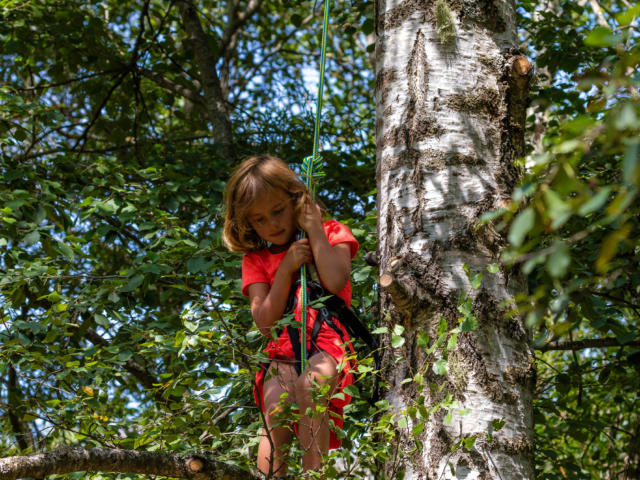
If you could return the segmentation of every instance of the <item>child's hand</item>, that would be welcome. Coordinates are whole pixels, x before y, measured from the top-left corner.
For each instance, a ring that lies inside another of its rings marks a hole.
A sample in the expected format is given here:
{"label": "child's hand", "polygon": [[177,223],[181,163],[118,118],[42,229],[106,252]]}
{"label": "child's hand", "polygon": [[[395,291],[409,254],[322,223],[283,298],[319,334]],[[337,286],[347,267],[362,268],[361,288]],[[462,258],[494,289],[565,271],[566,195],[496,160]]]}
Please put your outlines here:
{"label": "child's hand", "polygon": [[311,236],[313,230],[323,231],[322,226],[322,211],[317,203],[313,203],[313,205],[308,205],[299,213],[298,218],[298,223],[301,228]]}
{"label": "child's hand", "polygon": [[303,238],[292,243],[282,261],[281,266],[282,267],[286,268],[289,273],[293,273],[300,269],[301,266],[305,263],[310,263],[312,256],[308,238]]}

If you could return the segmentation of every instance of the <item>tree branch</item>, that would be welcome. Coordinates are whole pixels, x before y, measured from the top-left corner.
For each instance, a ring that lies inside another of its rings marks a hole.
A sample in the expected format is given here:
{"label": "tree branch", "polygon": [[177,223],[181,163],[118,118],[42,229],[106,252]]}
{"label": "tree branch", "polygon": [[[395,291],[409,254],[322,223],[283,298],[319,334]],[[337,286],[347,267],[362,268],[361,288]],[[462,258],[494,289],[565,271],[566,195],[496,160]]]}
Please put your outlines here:
{"label": "tree branch", "polygon": [[543,352],[555,350],[570,350],[574,351],[589,348],[623,347],[627,346],[631,346],[635,347],[640,346],[640,340],[635,340],[623,344],[617,338],[603,338],[599,339],[587,339],[575,341],[555,342],[550,342],[540,347],[534,348],[537,350]]}
{"label": "tree branch", "polygon": [[195,92],[173,81],[158,73],[142,68],[138,68],[137,72],[141,75],[151,80],[159,86],[173,93],[181,96],[193,102],[193,103],[204,104],[204,98],[200,96]]}
{"label": "tree branch", "polygon": [[216,57],[209,44],[208,38],[202,27],[196,8],[192,0],[179,0],[177,4],[183,21],[183,25],[195,54],[195,58],[201,77],[205,98],[205,103],[211,120],[213,124],[213,132],[214,140],[220,145],[222,154],[230,160],[236,160],[235,149],[233,143],[232,127],[225,100],[222,95],[220,81],[216,69]]}
{"label": "tree branch", "polygon": [[37,85],[29,87],[21,87],[23,88],[13,87],[18,92],[28,92],[40,90],[44,90],[73,83],[78,82],[98,76],[121,72],[124,68],[120,67],[119,68],[111,69],[80,76],[56,83]]}
{"label": "tree branch", "polygon": [[[116,151],[134,148],[136,142],[126,142],[128,143],[97,149],[84,149],[83,154],[103,154]],[[178,142],[191,141],[211,138],[211,135],[196,135],[194,136],[182,137],[163,140],[158,140],[154,139],[145,143],[172,144]],[[34,153],[21,157],[22,160],[27,160],[60,153],[74,153],[70,148],[56,148]]]}
{"label": "tree branch", "polygon": [[132,67],[136,64],[139,57],[139,52],[141,45],[145,29],[145,19],[148,15],[150,0],[146,0],[144,4],[140,15],[139,26],[139,30],[133,50],[131,55],[130,64]]}
{"label": "tree branch", "polygon": [[24,412],[22,407],[19,403],[22,396],[19,390],[17,379],[16,371],[13,365],[9,364],[8,368],[9,374],[8,385],[8,406],[7,413],[11,426],[16,438],[19,448],[24,451],[28,450],[32,443],[31,437],[28,431],[22,421],[22,417]]}
{"label": "tree branch", "polygon": [[232,44],[232,39],[237,33],[240,28],[246,23],[248,19],[258,11],[264,0],[249,0],[247,7],[243,10],[238,12],[239,1],[228,1],[228,14],[229,20],[223,33],[220,43],[218,55],[225,58],[229,58],[227,54],[227,48]]}
{"label": "tree branch", "polygon": [[26,456],[19,456],[0,458],[0,477],[4,480],[14,480],[26,477],[42,477],[55,474],[62,474],[81,471],[91,471],[121,473],[136,473],[146,475],[156,475],[197,480],[258,480],[259,477],[238,467],[213,459],[214,452],[191,454],[179,454],[116,449],[106,449],[62,448],[49,452]]}
{"label": "tree branch", "polygon": [[[158,385],[160,382],[150,374],[144,366],[136,362],[131,357],[125,364],[125,369],[135,377],[145,388],[152,389],[157,388],[153,385]],[[88,329],[85,335],[93,344],[105,347],[110,346],[110,343],[92,329]],[[163,403],[167,401],[160,398],[156,399]]]}
{"label": "tree branch", "polygon": [[128,70],[123,71],[125,72],[119,74],[103,99],[101,103],[95,111],[90,121],[77,141],[72,148],[72,151],[75,151],[82,142],[81,154],[83,152],[87,137],[89,132],[100,116],[103,108],[104,108],[115,91],[122,83],[128,74]]}

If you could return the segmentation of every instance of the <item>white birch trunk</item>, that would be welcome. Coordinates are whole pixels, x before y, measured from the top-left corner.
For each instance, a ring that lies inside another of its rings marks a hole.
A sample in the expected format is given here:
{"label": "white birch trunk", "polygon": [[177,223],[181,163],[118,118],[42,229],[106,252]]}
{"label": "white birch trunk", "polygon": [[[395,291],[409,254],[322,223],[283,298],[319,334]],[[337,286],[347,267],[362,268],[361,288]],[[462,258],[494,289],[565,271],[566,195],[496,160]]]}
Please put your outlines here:
{"label": "white birch trunk", "polygon": [[[533,479],[532,393],[535,380],[535,366],[529,335],[519,318],[506,318],[502,303],[511,303],[515,292],[525,288],[520,276],[502,269],[494,275],[487,273],[486,266],[498,261],[502,237],[490,226],[475,228],[480,216],[503,205],[509,199],[520,174],[512,162],[523,153],[523,128],[530,63],[516,52],[515,7],[510,0],[448,0],[456,33],[451,40],[443,43],[439,38],[433,0],[377,0],[376,98],[377,118],[376,128],[381,304],[390,331],[398,323],[405,328],[406,344],[396,350],[387,345],[384,376],[391,382],[387,398],[400,419],[408,407],[434,406],[450,391],[458,405],[449,424],[445,422],[446,409],[430,415],[424,430],[415,437],[412,432],[420,418],[399,429],[398,448],[413,452],[389,461],[385,467],[388,478],[395,478],[398,470],[405,469],[405,479]],[[444,355],[442,347],[429,355],[417,343],[418,332],[427,332],[433,343],[441,318],[446,319],[450,329],[458,325],[457,301],[462,292],[470,292],[479,326],[475,331],[460,334],[456,348],[448,352],[448,373],[438,376],[429,366]],[[473,273],[484,271],[482,286],[473,292],[462,266],[466,263]],[[473,448],[450,450],[456,441],[477,435]],[[422,370],[426,387],[421,391],[416,382],[402,382]],[[500,431],[491,431],[493,419],[507,422]],[[457,412],[468,408],[466,416]],[[393,363],[399,355],[405,360]]]}

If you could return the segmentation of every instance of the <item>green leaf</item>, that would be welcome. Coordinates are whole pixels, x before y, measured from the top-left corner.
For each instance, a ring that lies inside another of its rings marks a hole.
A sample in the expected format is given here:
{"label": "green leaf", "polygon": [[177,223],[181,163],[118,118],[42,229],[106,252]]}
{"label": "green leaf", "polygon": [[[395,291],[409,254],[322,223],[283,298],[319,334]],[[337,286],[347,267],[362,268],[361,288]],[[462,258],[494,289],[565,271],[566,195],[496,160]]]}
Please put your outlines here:
{"label": "green leaf", "polygon": [[72,248],[66,244],[61,242],[56,242],[55,249],[67,259],[70,261],[74,260],[75,256],[74,252]]}
{"label": "green leaf", "polygon": [[369,18],[367,19],[366,19],[362,25],[362,32],[364,35],[368,35],[372,33],[373,33],[374,29],[375,28],[373,19]]}
{"label": "green leaf", "polygon": [[95,315],[94,313],[94,318],[97,324],[100,325],[104,327],[108,327],[110,326],[110,322],[109,321],[104,315],[96,313]]}
{"label": "green leaf", "polygon": [[428,347],[430,339],[429,335],[424,331],[419,331],[418,336],[417,342],[419,347],[426,348]]}
{"label": "green leaf", "polygon": [[518,214],[518,215],[511,225],[508,237],[509,242],[516,247],[520,246],[523,242],[525,237],[529,231],[533,228],[535,220],[535,211],[530,207],[529,207]]}
{"label": "green leaf", "polygon": [[546,264],[546,268],[548,272],[552,277],[557,278],[564,276],[571,262],[571,258],[569,248],[564,242],[556,242],[553,253],[549,257]]}
{"label": "green leaf", "polygon": [[354,385],[353,384],[345,387],[343,390],[346,394],[351,396],[354,398],[358,398],[360,394],[358,388]]}
{"label": "green leaf", "polygon": [[66,311],[68,307],[68,305],[63,303],[58,303],[54,305],[54,309],[55,311],[60,313]]}
{"label": "green leaf", "polygon": [[32,245],[36,243],[40,240],[40,233],[36,230],[35,230],[24,236],[23,240],[27,246]]}
{"label": "green leaf", "polygon": [[191,332],[195,332],[197,329],[197,324],[196,324],[193,322],[187,320],[183,320],[183,324],[187,330],[188,330]]}
{"label": "green leaf", "polygon": [[601,245],[600,252],[595,264],[596,270],[597,272],[602,273],[607,272],[609,261],[613,258],[617,251],[619,245],[622,240],[626,239],[631,229],[630,225],[628,222],[618,230],[616,230],[607,235]]}
{"label": "green leaf", "polygon": [[621,26],[626,26],[631,24],[640,14],[640,4],[635,5],[631,7],[624,11],[616,15],[616,19]]}
{"label": "green leaf", "polygon": [[446,425],[450,425],[452,420],[453,414],[454,413],[453,409],[450,409],[446,415],[444,420]]}
{"label": "green leaf", "polygon": [[448,350],[452,350],[456,348],[457,346],[458,335],[459,334],[455,333],[449,337],[446,348]]}
{"label": "green leaf", "polygon": [[502,419],[495,419],[491,421],[491,426],[494,432],[495,431],[499,431],[503,428],[506,423],[507,422]]}
{"label": "green leaf", "polygon": [[471,278],[471,287],[475,290],[476,290],[481,286],[482,280],[482,272],[480,272],[476,274]]}
{"label": "green leaf", "polygon": [[39,298],[46,298],[52,303],[58,303],[62,298],[58,292],[55,291],[51,293]]}
{"label": "green leaf", "polygon": [[425,423],[421,422],[419,423],[417,423],[412,429],[412,434],[415,435],[419,435],[423,431],[425,427]]}
{"label": "green leaf", "polygon": [[578,209],[578,215],[585,216],[590,213],[598,210],[603,207],[608,198],[611,191],[611,187],[607,186],[602,188],[593,196],[588,200]]}
{"label": "green leaf", "polygon": [[133,352],[129,350],[125,350],[118,353],[118,360],[122,362],[126,362],[127,361],[133,356]]}
{"label": "green leaf", "polygon": [[118,206],[114,199],[110,199],[105,202],[101,203],[100,202],[97,206],[99,211],[104,214],[109,216],[113,215],[117,212],[118,208]]}
{"label": "green leaf", "polygon": [[403,344],[404,346],[405,341],[404,337],[394,334],[392,336],[391,344],[393,348],[400,348]]}
{"label": "green leaf", "polygon": [[144,280],[144,276],[145,275],[139,274],[130,278],[126,285],[120,288],[121,293],[122,292],[130,292],[135,291],[137,287],[141,285]]}
{"label": "green leaf", "polygon": [[495,274],[498,273],[499,269],[499,265],[496,263],[492,263],[487,266],[487,271],[488,269],[489,273]]}
{"label": "green leaf", "polygon": [[448,325],[446,319],[443,317],[441,317],[439,324],[437,333],[438,333],[439,336],[443,335],[448,329]]}
{"label": "green leaf", "polygon": [[613,46],[617,44],[621,41],[621,35],[614,35],[612,31],[608,28],[603,26],[597,26],[584,40],[585,45],[595,47],[608,47]]}
{"label": "green leaf", "polygon": [[405,416],[401,416],[398,421],[397,426],[402,429],[405,428],[407,428],[408,424],[408,421],[406,417]]}
{"label": "green leaf", "polygon": [[445,375],[447,372],[447,367],[448,365],[446,360],[444,359],[440,359],[433,363],[432,368],[434,372],[438,375]]}
{"label": "green leaf", "polygon": [[460,325],[460,329],[465,332],[473,331],[477,329],[478,328],[478,324],[477,320],[474,315],[470,315],[465,317]]}
{"label": "green leaf", "polygon": [[205,261],[204,257],[194,257],[187,260],[186,265],[188,271],[192,273],[197,273],[206,271],[210,265],[210,263]]}
{"label": "green leaf", "polygon": [[474,446],[477,436],[478,435],[471,435],[473,436],[465,437],[463,440],[463,446],[465,450],[470,451]]}
{"label": "green leaf", "polygon": [[383,334],[388,332],[388,328],[386,327],[379,327],[375,329],[374,329],[371,333],[375,335],[379,334]]}
{"label": "green leaf", "polygon": [[633,341],[634,341],[637,335],[635,331],[629,331],[625,332],[621,331],[620,333],[616,333],[616,339],[621,343],[619,344],[624,345]]}

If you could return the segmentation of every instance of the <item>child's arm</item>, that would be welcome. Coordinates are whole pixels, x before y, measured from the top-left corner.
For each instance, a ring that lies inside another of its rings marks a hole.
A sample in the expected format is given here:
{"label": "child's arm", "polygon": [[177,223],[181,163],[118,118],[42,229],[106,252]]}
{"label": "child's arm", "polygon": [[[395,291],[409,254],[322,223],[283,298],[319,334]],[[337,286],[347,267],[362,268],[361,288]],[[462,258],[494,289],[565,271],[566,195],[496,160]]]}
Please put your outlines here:
{"label": "child's arm", "polygon": [[271,288],[265,283],[254,283],[248,286],[248,290],[251,306],[252,315],[257,326],[263,335],[271,337],[270,330],[281,317],[285,309],[293,278],[302,264],[311,260],[311,252],[308,239],[303,239],[292,243],[278,268]]}
{"label": "child's arm", "polygon": [[343,290],[349,279],[350,273],[351,254],[350,247],[347,243],[339,243],[333,246],[330,244],[322,225],[322,214],[319,205],[315,204],[311,207],[309,207],[300,215],[299,222],[302,228],[306,231],[310,241],[315,265],[321,280],[324,285],[331,293],[336,294]]}

